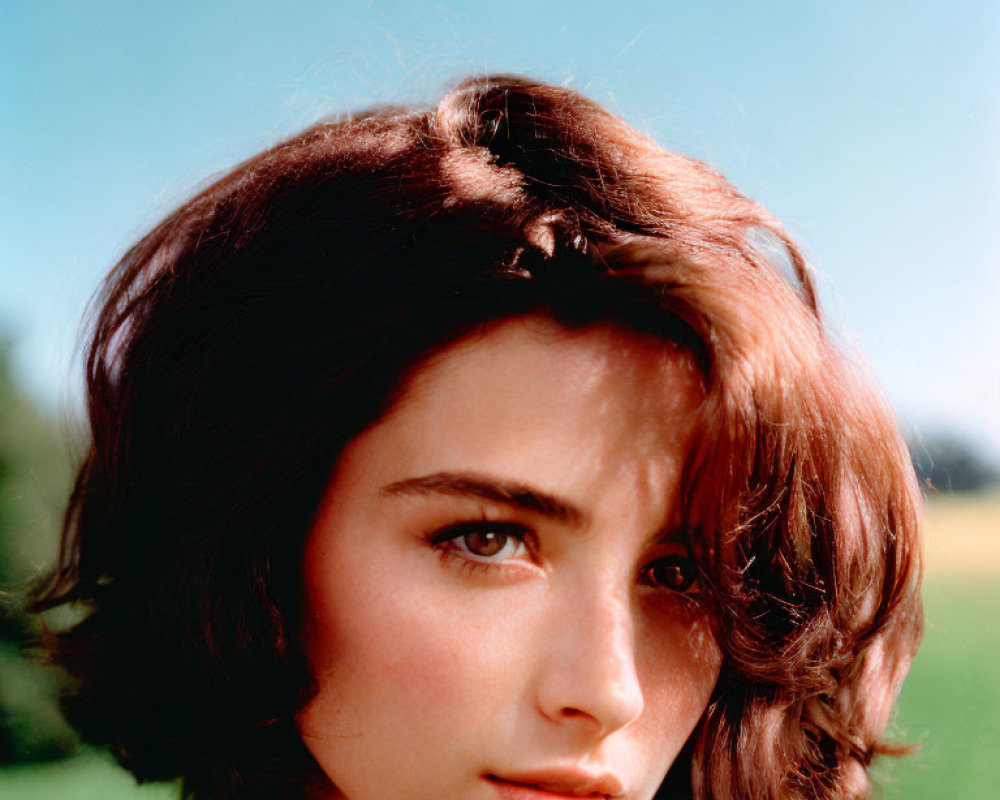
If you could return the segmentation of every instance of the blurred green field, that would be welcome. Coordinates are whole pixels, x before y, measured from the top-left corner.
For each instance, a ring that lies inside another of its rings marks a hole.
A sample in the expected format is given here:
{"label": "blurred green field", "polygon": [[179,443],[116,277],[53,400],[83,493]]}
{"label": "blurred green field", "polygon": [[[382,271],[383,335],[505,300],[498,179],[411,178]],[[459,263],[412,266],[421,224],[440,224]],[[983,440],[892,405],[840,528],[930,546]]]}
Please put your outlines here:
{"label": "blurred green field", "polygon": [[997,782],[1000,777],[1000,627],[1000,577],[950,575],[943,578],[927,578],[924,595],[927,624],[923,644],[900,695],[891,736],[896,742],[920,744],[920,750],[901,759],[882,759],[875,770],[884,798],[905,800],[978,799],[998,796]]}
{"label": "blurred green field", "polygon": [[[975,800],[998,796],[997,781],[1000,776],[1000,597],[1000,496],[975,499],[947,499],[932,505],[928,511],[927,572],[924,595],[927,624],[923,645],[901,693],[890,735],[895,742],[920,744],[920,751],[902,758],[883,758],[874,768],[876,787],[873,797],[888,800]],[[132,778],[99,754],[90,753],[66,761],[0,770],[0,798],[10,800],[175,800],[179,794],[175,785],[136,786]],[[970,540],[980,543],[970,548]]]}

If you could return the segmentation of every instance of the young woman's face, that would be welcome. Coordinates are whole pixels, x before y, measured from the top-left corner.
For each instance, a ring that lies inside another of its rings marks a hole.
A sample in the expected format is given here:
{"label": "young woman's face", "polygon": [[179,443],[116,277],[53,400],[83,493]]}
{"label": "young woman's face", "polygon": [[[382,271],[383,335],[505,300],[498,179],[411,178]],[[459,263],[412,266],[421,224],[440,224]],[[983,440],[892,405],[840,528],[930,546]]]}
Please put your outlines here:
{"label": "young woman's face", "polygon": [[508,320],[443,352],[420,371],[391,412],[345,448],[315,522],[305,557],[307,643],[319,692],[297,718],[302,738],[333,785],[329,796],[351,800],[551,800],[564,797],[651,798],[706,707],[721,661],[694,568],[680,539],[678,480],[701,390],[699,373],[690,358],[668,346],[604,327],[570,333],[540,316]]}

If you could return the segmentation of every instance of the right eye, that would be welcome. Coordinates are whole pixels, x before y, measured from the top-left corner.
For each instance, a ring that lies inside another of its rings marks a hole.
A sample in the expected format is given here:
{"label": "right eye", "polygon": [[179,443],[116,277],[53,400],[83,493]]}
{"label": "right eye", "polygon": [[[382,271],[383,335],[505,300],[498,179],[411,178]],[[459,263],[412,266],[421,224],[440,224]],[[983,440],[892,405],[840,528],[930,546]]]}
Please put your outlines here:
{"label": "right eye", "polygon": [[640,573],[640,578],[646,585],[682,593],[687,592],[696,583],[698,576],[698,567],[692,558],[686,555],[672,555],[656,559],[645,566]]}
{"label": "right eye", "polygon": [[522,558],[529,552],[526,539],[530,532],[526,527],[513,523],[479,521],[451,525],[434,533],[431,540],[434,545],[455,556],[479,563],[489,564]]}

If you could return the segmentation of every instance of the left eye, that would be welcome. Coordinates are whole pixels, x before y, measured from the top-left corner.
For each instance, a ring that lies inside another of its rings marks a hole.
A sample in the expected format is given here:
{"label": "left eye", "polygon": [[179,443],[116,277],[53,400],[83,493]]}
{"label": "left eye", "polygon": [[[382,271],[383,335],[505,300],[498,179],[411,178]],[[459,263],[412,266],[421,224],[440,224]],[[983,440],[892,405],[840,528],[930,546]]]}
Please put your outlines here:
{"label": "left eye", "polygon": [[447,546],[458,554],[473,561],[488,562],[501,561],[521,556],[526,552],[527,547],[525,541],[526,531],[522,526],[506,523],[489,523],[477,522],[450,527],[438,533],[434,538],[439,543]]}
{"label": "left eye", "polygon": [[641,578],[646,584],[656,587],[668,589],[677,592],[686,592],[695,582],[698,576],[698,572],[695,562],[688,556],[679,555],[660,558],[645,566],[641,572]]}

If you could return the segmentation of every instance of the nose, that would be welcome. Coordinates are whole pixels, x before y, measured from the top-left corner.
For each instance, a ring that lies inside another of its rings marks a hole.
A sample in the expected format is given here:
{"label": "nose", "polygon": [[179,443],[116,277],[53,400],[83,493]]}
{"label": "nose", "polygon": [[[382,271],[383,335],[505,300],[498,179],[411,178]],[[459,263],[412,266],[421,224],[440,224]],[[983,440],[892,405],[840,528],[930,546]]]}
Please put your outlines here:
{"label": "nose", "polygon": [[537,703],[542,713],[552,721],[590,729],[594,735],[603,736],[626,726],[641,715],[644,701],[636,664],[632,611],[627,589],[617,590],[607,587],[587,593],[568,592],[565,602],[556,604],[543,635],[542,670],[538,683]]}

